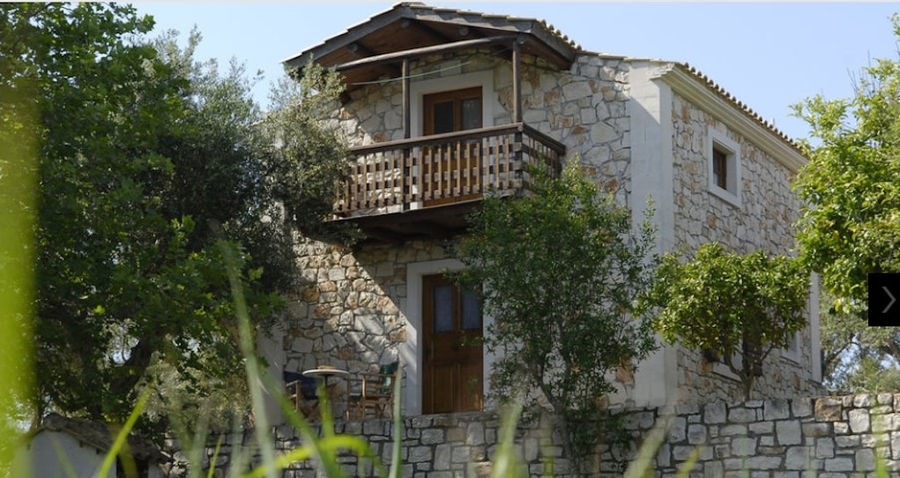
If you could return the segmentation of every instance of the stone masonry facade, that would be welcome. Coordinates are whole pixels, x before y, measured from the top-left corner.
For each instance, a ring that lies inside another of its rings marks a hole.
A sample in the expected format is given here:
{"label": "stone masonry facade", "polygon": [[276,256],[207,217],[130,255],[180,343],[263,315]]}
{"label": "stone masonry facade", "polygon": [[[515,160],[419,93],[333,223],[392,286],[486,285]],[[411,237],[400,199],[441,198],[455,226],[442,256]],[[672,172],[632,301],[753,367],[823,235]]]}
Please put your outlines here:
{"label": "stone masonry facade", "polygon": [[[678,94],[673,94],[672,108],[675,235],[676,248],[689,256],[702,244],[715,241],[736,252],[747,253],[760,249],[772,254],[792,254],[796,246],[791,227],[798,217],[801,204],[790,188],[792,174],[789,169],[741,135]],[[812,340],[809,328],[797,334],[794,350],[788,351],[774,350],[764,364],[763,373],[754,387],[765,397],[789,397],[798,391],[821,392],[821,387],[814,381],[812,373]],[[679,387],[695,391],[692,397],[702,399],[713,396],[728,399],[741,398],[741,385],[724,366],[705,363],[700,352],[678,348]],[[711,193],[709,189],[709,136],[712,130],[724,135],[739,146],[741,202],[736,204]]]}
{"label": "stone masonry facade", "polygon": [[[518,457],[527,466],[530,476],[584,476],[619,477],[636,458],[640,444],[654,444],[653,434],[661,439],[650,451],[652,476],[672,477],[696,455],[690,476],[707,478],[751,476],[755,478],[798,478],[812,476],[823,478],[844,478],[872,476],[878,462],[894,477],[900,472],[900,394],[872,394],[725,403],[717,401],[704,405],[680,405],[672,415],[661,414],[658,409],[634,409],[613,411],[621,417],[621,438],[602,440],[593,455],[583,460],[581,473],[575,473],[573,461],[566,455],[560,441],[559,429],[551,417],[526,414],[516,431],[515,446]],[[404,477],[483,477],[489,474],[498,439],[499,419],[492,413],[463,413],[404,418],[402,435],[402,468]],[[360,436],[370,444],[374,453],[389,466],[394,429],[391,420],[368,420],[363,422],[336,422],[336,432]],[[226,470],[237,450],[247,450],[254,434],[250,430],[242,436],[229,436],[216,462],[217,469]],[[342,468],[352,476],[373,476],[372,465],[348,454],[339,458]],[[277,451],[284,452],[300,445],[297,432],[283,425],[274,434]],[[280,476],[292,478],[321,476],[312,462],[302,462],[285,469]],[[185,463],[174,463],[171,467],[173,474],[184,473]],[[208,466],[213,450],[209,449],[203,467]]]}
{"label": "stone masonry facade", "polygon": [[[300,237],[296,245],[300,269],[308,284],[291,297],[282,343],[286,370],[303,370],[327,362],[355,373],[377,369],[378,365],[397,360],[399,346],[408,339],[406,270],[409,264],[448,258],[444,243],[416,241],[398,245],[365,246],[352,250]],[[673,156],[675,248],[691,254],[703,242],[718,241],[741,253],[761,249],[774,253],[789,253],[794,244],[790,228],[800,207],[790,190],[791,172],[772,157],[708,113],[674,92],[672,96]],[[558,72],[541,60],[526,55],[523,61],[523,121],[566,145],[567,159],[580,161],[585,172],[607,187],[621,204],[629,204],[631,145],[628,105],[630,61],[622,57],[582,53],[568,71]],[[344,132],[352,144],[367,144],[401,138],[400,84],[395,81],[358,88],[329,121]],[[411,73],[417,82],[489,71],[492,84],[486,86],[484,102],[493,102],[493,124],[507,124],[511,117],[512,78],[509,64],[484,49],[472,52],[428,57],[412,62]],[[812,377],[812,336],[808,330],[800,333],[793,352],[773,351],[755,388],[758,397],[793,397],[822,391]],[[740,384],[723,366],[705,363],[699,353],[678,347],[678,385],[682,401],[700,403],[718,398],[732,401],[741,397]],[[742,201],[739,207],[708,192],[706,139],[712,128],[741,145]],[[628,394],[630,376],[619,377],[623,389]]]}

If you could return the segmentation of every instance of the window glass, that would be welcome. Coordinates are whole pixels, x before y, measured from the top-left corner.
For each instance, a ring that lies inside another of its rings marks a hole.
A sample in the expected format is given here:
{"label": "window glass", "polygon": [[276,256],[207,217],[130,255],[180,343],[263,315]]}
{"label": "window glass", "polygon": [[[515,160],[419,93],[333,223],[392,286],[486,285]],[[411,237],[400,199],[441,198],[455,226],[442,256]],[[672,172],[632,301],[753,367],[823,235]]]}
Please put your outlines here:
{"label": "window glass", "polygon": [[476,291],[470,290],[463,290],[461,293],[461,311],[462,329],[467,330],[482,329],[482,316],[480,299]]}
{"label": "window glass", "polygon": [[445,332],[453,330],[453,309],[452,286],[448,284],[444,285],[439,285],[434,288],[434,332]]}
{"label": "window glass", "polygon": [[454,131],[453,110],[453,102],[451,101],[435,103],[433,108],[434,116],[434,134],[446,133]]}
{"label": "window glass", "polygon": [[713,174],[714,184],[723,189],[727,190],[727,154],[719,149],[713,148]]}
{"label": "window glass", "polygon": [[462,129],[474,129],[482,127],[482,102],[480,97],[476,98],[462,100],[461,105],[461,119]]}

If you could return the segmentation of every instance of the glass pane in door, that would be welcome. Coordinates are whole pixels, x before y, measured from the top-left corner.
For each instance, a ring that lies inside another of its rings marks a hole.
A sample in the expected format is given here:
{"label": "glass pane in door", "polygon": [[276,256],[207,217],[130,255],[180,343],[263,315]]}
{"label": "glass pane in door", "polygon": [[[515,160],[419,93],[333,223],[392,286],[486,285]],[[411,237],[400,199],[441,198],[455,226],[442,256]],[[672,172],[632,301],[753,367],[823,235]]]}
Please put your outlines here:
{"label": "glass pane in door", "polygon": [[433,114],[434,134],[446,133],[454,131],[453,105],[453,101],[447,101],[445,102],[435,103],[433,107]]}
{"label": "glass pane in door", "polygon": [[474,129],[482,127],[482,101],[480,97],[476,98],[466,99],[461,101],[461,121],[462,129]]}

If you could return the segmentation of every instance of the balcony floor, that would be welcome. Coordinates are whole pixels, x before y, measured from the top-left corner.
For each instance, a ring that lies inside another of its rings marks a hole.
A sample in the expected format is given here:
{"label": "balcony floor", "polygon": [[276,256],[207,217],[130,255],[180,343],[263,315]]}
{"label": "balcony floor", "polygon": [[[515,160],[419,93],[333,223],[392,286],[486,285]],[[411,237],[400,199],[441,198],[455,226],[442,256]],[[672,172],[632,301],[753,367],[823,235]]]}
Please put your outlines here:
{"label": "balcony floor", "polygon": [[341,218],[335,221],[348,221],[357,224],[367,237],[363,242],[370,243],[397,243],[417,239],[441,239],[448,238],[465,231],[467,227],[467,215],[479,207],[481,203],[481,198],[465,201],[398,212],[375,214]]}

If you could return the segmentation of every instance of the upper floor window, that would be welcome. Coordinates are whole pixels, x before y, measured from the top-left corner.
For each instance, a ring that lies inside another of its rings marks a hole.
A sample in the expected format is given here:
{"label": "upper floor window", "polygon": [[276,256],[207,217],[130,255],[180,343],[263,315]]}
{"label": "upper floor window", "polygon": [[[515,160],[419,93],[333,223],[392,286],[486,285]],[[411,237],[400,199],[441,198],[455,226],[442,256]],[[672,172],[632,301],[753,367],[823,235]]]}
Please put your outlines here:
{"label": "upper floor window", "polygon": [[423,131],[425,135],[438,134],[464,130],[482,128],[482,86],[469,88],[425,95],[423,96],[424,124]]}
{"label": "upper floor window", "polygon": [[707,140],[706,156],[708,160],[709,191],[719,197],[737,206],[741,205],[741,193],[740,189],[741,175],[740,145],[725,134],[717,130],[710,128]]}

